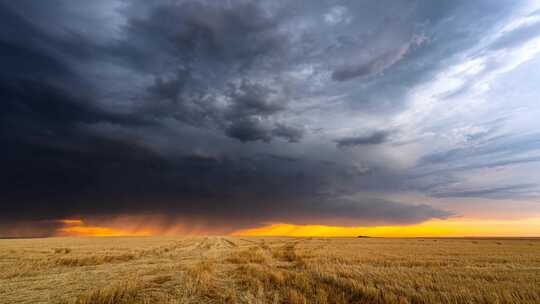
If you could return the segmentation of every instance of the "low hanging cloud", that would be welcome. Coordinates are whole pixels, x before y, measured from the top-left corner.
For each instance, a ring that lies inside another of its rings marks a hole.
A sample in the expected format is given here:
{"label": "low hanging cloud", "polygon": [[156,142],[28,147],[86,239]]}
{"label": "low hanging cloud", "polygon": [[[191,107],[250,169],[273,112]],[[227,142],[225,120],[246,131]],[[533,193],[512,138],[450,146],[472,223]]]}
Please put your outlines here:
{"label": "low hanging cloud", "polygon": [[[428,205],[423,204],[407,205],[383,199],[365,197],[360,199],[346,198],[340,198],[334,199],[330,202],[326,201],[313,202],[311,213],[292,216],[288,219],[287,223],[300,224],[323,224],[337,226],[365,226],[388,225],[401,225],[412,224],[425,221],[429,219],[444,219],[454,215],[454,213],[434,208]],[[388,220],[390,213],[392,220]]]}
{"label": "low hanging cloud", "polygon": [[[163,229],[180,222],[203,228],[207,232],[226,232],[258,226],[268,222],[283,221],[296,224],[363,225],[390,224],[410,224],[435,218],[446,218],[452,213],[425,205],[402,204],[381,199],[360,198],[356,199],[344,199],[339,197],[354,193],[355,182],[366,175],[350,175],[348,169],[337,166],[330,168],[325,164],[309,161],[293,161],[279,157],[263,156],[242,159],[220,158],[194,155],[171,161],[135,146],[121,146],[113,142],[92,141],[87,135],[81,143],[72,142],[72,149],[79,151],[78,155],[67,156],[69,151],[67,147],[49,147],[47,153],[41,152],[42,159],[34,161],[33,166],[40,164],[39,171],[29,175],[16,169],[24,157],[18,155],[21,151],[14,150],[9,156],[12,162],[10,166],[4,166],[4,177],[19,181],[17,186],[1,190],[8,195],[2,196],[2,215],[14,221],[40,221],[65,218],[112,219],[120,215],[141,216],[146,215],[160,215],[168,224],[162,223]],[[103,148],[95,152],[91,147],[98,145]],[[31,192],[26,191],[28,185],[35,185]],[[7,180],[2,180],[3,186],[7,185]],[[116,153],[123,150],[122,155]]]}

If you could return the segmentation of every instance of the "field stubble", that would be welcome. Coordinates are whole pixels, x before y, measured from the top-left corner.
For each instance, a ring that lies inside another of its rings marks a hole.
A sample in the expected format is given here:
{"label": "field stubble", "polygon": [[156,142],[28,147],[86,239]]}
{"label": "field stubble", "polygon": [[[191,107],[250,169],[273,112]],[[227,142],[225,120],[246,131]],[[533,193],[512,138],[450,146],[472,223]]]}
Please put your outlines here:
{"label": "field stubble", "polygon": [[112,238],[64,238],[0,240],[0,303],[63,303],[94,304],[169,303],[453,303],[540,303],[540,239],[434,239],[320,238],[164,237],[116,237]]}

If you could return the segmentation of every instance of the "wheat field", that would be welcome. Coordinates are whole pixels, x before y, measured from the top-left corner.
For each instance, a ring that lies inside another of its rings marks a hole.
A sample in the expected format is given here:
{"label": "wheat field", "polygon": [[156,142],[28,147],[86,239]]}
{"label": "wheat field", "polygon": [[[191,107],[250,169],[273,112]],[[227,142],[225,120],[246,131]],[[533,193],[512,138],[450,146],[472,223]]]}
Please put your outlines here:
{"label": "wheat field", "polygon": [[135,237],[12,239],[0,240],[0,303],[195,303],[474,303],[540,303],[540,239],[393,239],[371,238],[272,238],[213,237]]}

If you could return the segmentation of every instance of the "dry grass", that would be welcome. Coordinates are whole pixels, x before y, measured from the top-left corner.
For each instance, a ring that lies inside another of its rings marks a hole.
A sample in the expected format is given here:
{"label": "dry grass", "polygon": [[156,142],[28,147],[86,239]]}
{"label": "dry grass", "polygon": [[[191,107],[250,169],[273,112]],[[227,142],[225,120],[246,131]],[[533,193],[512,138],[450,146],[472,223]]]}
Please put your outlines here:
{"label": "dry grass", "polygon": [[152,303],[359,303],[540,303],[540,239],[410,239],[328,238],[250,238],[206,237],[186,238],[139,237],[135,238],[63,238],[12,240],[0,240],[0,303],[126,304]]}

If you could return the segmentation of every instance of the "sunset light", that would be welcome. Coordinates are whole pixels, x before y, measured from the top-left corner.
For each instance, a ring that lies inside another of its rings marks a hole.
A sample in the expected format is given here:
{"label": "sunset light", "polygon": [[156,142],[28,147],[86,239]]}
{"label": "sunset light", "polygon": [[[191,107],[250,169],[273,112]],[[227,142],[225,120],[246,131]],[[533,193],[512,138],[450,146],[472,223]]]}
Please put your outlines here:
{"label": "sunset light", "polygon": [[67,226],[59,229],[57,232],[57,236],[94,236],[98,237],[107,236],[146,236],[156,234],[151,231],[128,231],[117,229],[105,227],[87,226]]}
{"label": "sunset light", "polygon": [[540,218],[532,218],[534,219],[517,220],[513,221],[507,220],[433,220],[419,224],[406,226],[350,227],[343,227],[316,225],[304,225],[274,224],[262,227],[237,231],[232,235],[247,236],[282,236],[315,237],[320,236],[324,237],[357,236],[380,237],[514,237],[518,236],[527,237],[540,237]]}

